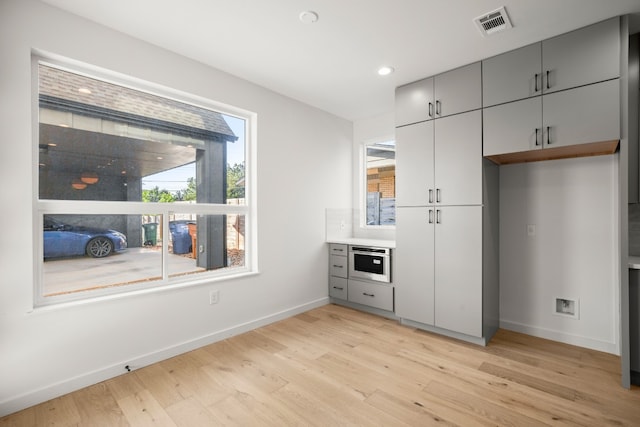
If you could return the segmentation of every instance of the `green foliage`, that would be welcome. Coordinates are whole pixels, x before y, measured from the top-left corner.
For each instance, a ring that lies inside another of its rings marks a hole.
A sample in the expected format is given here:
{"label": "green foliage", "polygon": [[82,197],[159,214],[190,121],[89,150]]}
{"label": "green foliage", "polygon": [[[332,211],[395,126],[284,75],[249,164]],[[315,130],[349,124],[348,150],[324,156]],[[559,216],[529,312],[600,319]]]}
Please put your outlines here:
{"label": "green foliage", "polygon": [[245,198],[245,185],[243,180],[245,176],[245,172],[244,163],[237,163],[232,166],[227,164],[227,199],[238,198]]}
{"label": "green foliage", "polygon": [[157,186],[150,190],[142,190],[142,202],[153,202],[170,203],[175,201],[175,197],[166,189],[160,190],[158,186]]}

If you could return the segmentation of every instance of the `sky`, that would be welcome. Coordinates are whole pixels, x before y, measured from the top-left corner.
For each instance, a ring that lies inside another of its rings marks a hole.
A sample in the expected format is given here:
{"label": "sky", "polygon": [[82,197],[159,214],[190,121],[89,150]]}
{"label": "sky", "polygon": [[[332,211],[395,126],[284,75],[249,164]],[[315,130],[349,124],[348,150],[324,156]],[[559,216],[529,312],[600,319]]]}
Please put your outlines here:
{"label": "sky", "polygon": [[[187,188],[187,180],[191,177],[195,177],[195,163],[192,163],[167,171],[145,177],[142,181],[142,189],[152,189],[157,186],[161,190],[165,189],[171,192]],[[244,128],[245,120],[230,116],[222,115],[236,136],[238,136],[238,140],[232,143],[227,142],[227,163],[231,165],[244,162],[245,150],[245,132]]]}

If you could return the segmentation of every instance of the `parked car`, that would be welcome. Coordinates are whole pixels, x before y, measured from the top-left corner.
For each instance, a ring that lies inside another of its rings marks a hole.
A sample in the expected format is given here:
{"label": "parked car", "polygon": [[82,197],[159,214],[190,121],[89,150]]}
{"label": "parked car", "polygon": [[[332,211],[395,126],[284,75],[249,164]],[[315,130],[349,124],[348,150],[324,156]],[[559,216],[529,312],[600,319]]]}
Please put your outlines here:
{"label": "parked car", "polygon": [[66,257],[87,255],[96,258],[100,258],[105,257],[115,252],[120,252],[126,250],[127,246],[127,240],[125,235],[115,230],[64,224],[48,216],[44,216],[44,259],[49,258]]}

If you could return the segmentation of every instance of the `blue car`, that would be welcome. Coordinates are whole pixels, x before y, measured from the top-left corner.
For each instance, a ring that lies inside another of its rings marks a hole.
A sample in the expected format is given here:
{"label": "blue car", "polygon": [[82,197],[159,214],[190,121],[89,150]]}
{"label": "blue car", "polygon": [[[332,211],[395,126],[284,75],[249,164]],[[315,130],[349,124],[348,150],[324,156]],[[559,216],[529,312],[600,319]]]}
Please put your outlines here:
{"label": "blue car", "polygon": [[70,225],[62,223],[45,215],[44,220],[44,258],[52,258],[78,256],[86,255],[96,258],[100,258],[105,257],[115,252],[120,252],[126,250],[127,246],[127,240],[125,235],[117,231],[112,230]]}

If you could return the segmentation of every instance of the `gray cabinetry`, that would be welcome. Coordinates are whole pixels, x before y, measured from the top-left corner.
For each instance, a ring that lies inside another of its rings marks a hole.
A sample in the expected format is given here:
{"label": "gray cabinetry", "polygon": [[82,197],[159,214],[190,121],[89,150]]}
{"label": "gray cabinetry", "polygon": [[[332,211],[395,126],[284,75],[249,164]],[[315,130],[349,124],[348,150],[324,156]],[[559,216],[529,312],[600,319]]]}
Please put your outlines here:
{"label": "gray cabinetry", "polygon": [[433,207],[407,207],[398,209],[396,215],[396,269],[394,273],[394,281],[397,285],[395,309],[398,316],[428,325],[434,325],[434,284],[435,242],[434,217],[435,213]]}
{"label": "gray cabinetry", "polygon": [[346,300],[348,296],[348,283],[347,279],[348,275],[348,246],[345,244],[339,244],[331,243],[329,247],[329,296]]}
{"label": "gray cabinetry", "polygon": [[433,202],[434,180],[434,121],[428,121],[402,127],[396,129],[396,206],[423,206]]}
{"label": "gray cabinetry", "polygon": [[434,170],[435,193],[434,198],[436,204],[449,205],[474,205],[482,203],[482,187],[481,183],[482,169],[482,115],[481,110],[477,110],[448,117],[435,121]]}
{"label": "gray cabinetry", "polygon": [[482,82],[483,92],[483,108],[503,103],[531,97],[542,93],[541,73],[542,73],[541,43],[537,43],[487,59],[482,62],[483,72]]}
{"label": "gray cabinetry", "polygon": [[483,61],[483,137],[483,155],[500,164],[526,161],[614,153],[620,138],[620,18],[612,19],[507,53]]}
{"label": "gray cabinetry", "polygon": [[397,215],[398,224],[396,236],[397,269],[395,274],[396,292],[396,314],[401,318],[479,338],[483,337],[483,259],[482,206],[445,206],[441,207],[416,207],[399,209]]}
{"label": "gray cabinetry", "polygon": [[435,108],[435,117],[445,117],[450,115],[482,108],[482,89],[481,84],[482,74],[480,61],[438,75],[434,77]]}
{"label": "gray cabinetry", "polygon": [[405,85],[397,88],[395,94],[395,106],[396,122],[397,126],[401,126],[416,123],[434,118],[435,100],[433,82],[434,78],[428,78]]}
{"label": "gray cabinetry", "polygon": [[435,326],[475,337],[483,337],[483,292],[482,243],[482,206],[447,206],[436,208],[435,217],[435,274],[434,287]]}
{"label": "gray cabinetry", "polygon": [[544,93],[549,93],[616,78],[620,77],[620,22],[617,17],[546,40],[542,42],[542,71],[544,79],[543,89]]}
{"label": "gray cabinetry", "polygon": [[555,92],[613,79],[620,77],[620,43],[619,18],[612,19],[487,59],[482,61],[483,71],[482,81],[483,95],[483,107],[487,107],[543,94]]}
{"label": "gray cabinetry", "polygon": [[396,129],[396,189],[397,193],[396,206],[422,206],[435,204],[452,205],[482,204],[482,190],[480,177],[482,172],[482,117],[480,109],[435,120],[402,127]]}
{"label": "gray cabinetry", "polygon": [[405,85],[397,88],[395,100],[396,123],[398,127],[482,108],[482,80],[481,63],[479,62],[452,70],[442,74]]}
{"label": "gray cabinetry", "polygon": [[483,156],[491,156],[540,149],[545,149],[607,141],[616,141],[620,139],[620,120],[619,81],[615,79],[599,83],[506,104],[502,104],[484,109],[483,126],[484,139]]}

